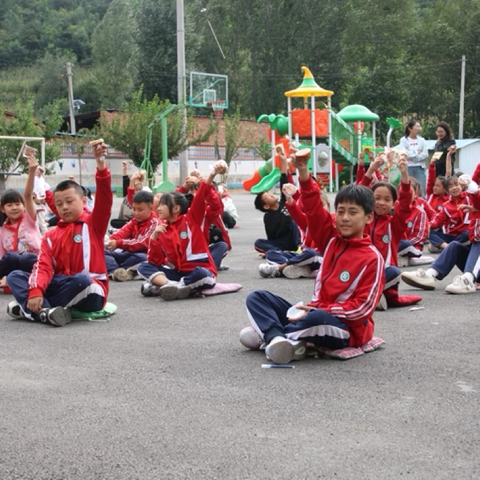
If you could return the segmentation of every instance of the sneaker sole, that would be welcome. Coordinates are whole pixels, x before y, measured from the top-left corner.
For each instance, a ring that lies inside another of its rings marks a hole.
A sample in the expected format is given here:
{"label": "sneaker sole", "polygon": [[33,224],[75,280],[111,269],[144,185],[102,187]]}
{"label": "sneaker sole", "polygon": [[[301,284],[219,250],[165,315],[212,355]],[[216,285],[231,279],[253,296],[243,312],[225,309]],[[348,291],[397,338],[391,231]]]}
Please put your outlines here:
{"label": "sneaker sole", "polygon": [[179,290],[177,286],[175,285],[165,285],[160,288],[159,293],[160,297],[163,299],[168,301],[173,300],[177,298],[179,293],[178,290]]}
{"label": "sneaker sole", "polygon": [[388,304],[386,298],[384,294],[383,293],[376,307],[376,310],[379,311],[387,311],[388,307]]}
{"label": "sneaker sole", "polygon": [[283,269],[282,273],[286,278],[291,279],[306,278],[310,277],[311,273],[311,269],[307,266],[289,265]]}
{"label": "sneaker sole", "polygon": [[448,286],[445,288],[445,292],[446,292],[450,294],[470,294],[477,293],[477,290],[475,289],[466,291],[452,290],[447,290]]}
{"label": "sneaker sole", "polygon": [[70,310],[65,308],[57,308],[52,312],[48,312],[47,316],[49,323],[53,325],[58,327],[62,327],[72,322]]}
{"label": "sneaker sole", "polygon": [[[9,303],[7,310],[7,315],[13,319],[26,319],[26,318],[22,313],[22,312],[21,308],[19,304],[15,302],[15,305],[11,308]],[[16,312],[18,309],[18,315]]]}
{"label": "sneaker sole", "polygon": [[411,286],[425,290],[435,290],[435,286],[426,285],[418,283],[414,280],[408,277],[404,277],[402,274],[401,278],[405,283]]}
{"label": "sneaker sole", "polygon": [[267,346],[266,354],[271,361],[278,364],[286,364],[292,361],[294,357],[294,348],[292,344],[287,340],[280,342]]}
{"label": "sneaker sole", "polygon": [[113,272],[113,276],[116,281],[123,282],[128,281],[133,279],[133,272],[130,271],[125,269],[118,269]]}
{"label": "sneaker sole", "polygon": [[181,285],[183,286],[177,287],[178,292],[177,297],[177,299],[187,299],[191,292],[191,288],[186,285]]}

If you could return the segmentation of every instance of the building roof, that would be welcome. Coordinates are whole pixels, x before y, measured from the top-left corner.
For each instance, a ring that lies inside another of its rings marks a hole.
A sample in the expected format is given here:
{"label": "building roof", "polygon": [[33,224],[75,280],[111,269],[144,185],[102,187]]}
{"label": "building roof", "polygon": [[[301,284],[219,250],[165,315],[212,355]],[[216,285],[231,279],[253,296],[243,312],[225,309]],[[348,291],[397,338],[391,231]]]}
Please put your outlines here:
{"label": "building roof", "polygon": [[[480,138],[476,138],[478,139],[457,139],[455,140],[457,148],[460,149],[470,145],[477,142],[480,142]],[[426,140],[427,147],[429,150],[433,150],[436,142],[436,140]]]}

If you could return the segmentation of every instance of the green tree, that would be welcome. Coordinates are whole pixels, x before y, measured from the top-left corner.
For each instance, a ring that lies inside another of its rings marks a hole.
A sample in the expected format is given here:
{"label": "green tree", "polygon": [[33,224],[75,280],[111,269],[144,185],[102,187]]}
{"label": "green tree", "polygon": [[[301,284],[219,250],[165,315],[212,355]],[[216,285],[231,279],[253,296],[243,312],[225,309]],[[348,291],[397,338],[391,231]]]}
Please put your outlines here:
{"label": "green tree", "polygon": [[135,22],[131,0],[113,0],[101,22],[97,26],[92,37],[92,47],[93,59],[96,69],[96,78],[102,106],[106,108],[123,108],[126,101],[133,92],[134,81],[132,59],[136,50],[132,33],[135,29]]}
{"label": "green tree", "polygon": [[[46,164],[50,163],[57,159],[60,154],[60,148],[54,138],[55,133],[59,128],[62,122],[62,119],[58,111],[58,106],[53,105],[50,110],[47,116],[43,119],[43,124],[34,114],[34,103],[32,99],[26,102],[19,100],[16,106],[13,118],[8,118],[3,114],[4,108],[0,105],[0,135],[5,136],[21,136],[44,137],[47,141],[45,152],[45,160]],[[0,171],[7,172],[24,171],[27,167],[25,159],[21,156],[16,160],[22,145],[22,140],[0,140]],[[32,146],[40,151],[40,144],[33,142],[27,142]],[[0,185],[5,176],[1,176]]]}
{"label": "green tree", "polygon": [[[100,129],[105,140],[113,147],[128,154],[136,166],[140,166],[144,158],[145,141],[149,125],[164,111],[171,105],[168,100],[162,101],[156,94],[152,100],[147,100],[141,88],[127,104],[125,110],[111,117],[103,116],[100,121]],[[200,131],[191,117],[188,118],[186,132],[182,127],[182,117],[176,111],[168,116],[168,146],[169,158],[175,157],[191,145],[196,145],[207,140],[216,128],[215,123],[211,121],[206,131]],[[153,127],[150,159],[154,172],[162,160],[162,140],[161,125],[158,121]]]}

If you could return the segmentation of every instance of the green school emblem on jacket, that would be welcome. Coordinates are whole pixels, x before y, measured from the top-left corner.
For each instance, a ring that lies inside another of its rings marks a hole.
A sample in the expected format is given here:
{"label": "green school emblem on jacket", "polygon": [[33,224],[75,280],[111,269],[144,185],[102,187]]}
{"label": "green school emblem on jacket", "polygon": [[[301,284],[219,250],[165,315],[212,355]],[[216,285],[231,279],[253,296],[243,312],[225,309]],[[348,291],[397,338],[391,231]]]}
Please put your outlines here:
{"label": "green school emblem on jacket", "polygon": [[339,278],[341,282],[345,282],[349,281],[350,277],[350,273],[346,270],[342,271],[339,277]]}
{"label": "green school emblem on jacket", "polygon": [[73,238],[73,241],[76,243],[81,243],[82,241],[82,236],[80,234],[76,234]]}
{"label": "green school emblem on jacket", "polygon": [[180,237],[182,240],[186,239],[188,235],[186,231],[181,231],[180,233]]}
{"label": "green school emblem on jacket", "polygon": [[412,228],[413,224],[413,222],[409,221],[411,222],[408,222],[407,226],[409,227],[407,228]]}
{"label": "green school emblem on jacket", "polygon": [[390,240],[390,238],[388,234],[386,234],[382,237],[382,241],[386,244],[388,244]]}

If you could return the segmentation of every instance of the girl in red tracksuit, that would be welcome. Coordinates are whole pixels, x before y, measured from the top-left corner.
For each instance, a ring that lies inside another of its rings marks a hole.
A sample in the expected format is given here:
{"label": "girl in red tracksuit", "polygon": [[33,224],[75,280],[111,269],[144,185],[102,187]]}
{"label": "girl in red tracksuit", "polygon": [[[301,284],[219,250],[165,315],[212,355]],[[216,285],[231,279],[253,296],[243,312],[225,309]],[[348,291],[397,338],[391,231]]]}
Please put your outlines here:
{"label": "girl in red tracksuit", "polygon": [[165,193],[161,196],[158,211],[159,219],[164,222],[159,223],[151,237],[146,262],[141,263],[138,268],[138,273],[149,281],[142,286],[141,292],[145,296],[160,296],[166,300],[179,299],[188,297],[191,292],[214,287],[216,283],[217,270],[210,253],[203,229],[206,197],[212,192],[211,177],[209,182],[202,181],[190,206],[186,196],[178,192]]}
{"label": "girl in red tracksuit", "polygon": [[[399,296],[398,289],[400,278],[400,270],[398,266],[398,251],[400,242],[407,227],[407,223],[412,211],[412,192],[407,171],[407,161],[403,154],[398,163],[398,167],[401,173],[401,180],[397,202],[397,192],[394,186],[386,182],[376,182],[372,188],[375,200],[374,217],[373,222],[367,225],[365,231],[370,237],[373,243],[381,253],[385,261],[385,268],[386,281],[384,293],[387,305],[391,307],[397,307],[408,306],[419,302],[423,298],[413,295]],[[384,164],[386,159],[384,155],[380,155],[371,164],[362,182],[366,186],[370,186],[374,172]],[[386,305],[381,302],[381,308],[385,309]]]}
{"label": "girl in red tracksuit", "polygon": [[432,159],[429,166],[428,172],[428,176],[426,188],[426,200],[432,209],[437,213],[441,210],[443,204],[449,200],[449,196],[446,190],[446,180],[444,176],[435,177],[435,160]]}
{"label": "girl in red tracksuit", "polygon": [[464,204],[471,205],[471,200],[469,194],[463,191],[457,176],[452,176],[447,179],[447,190],[450,196],[449,200],[443,204],[441,209],[430,224],[430,229],[429,241],[435,247],[442,250],[450,243],[454,241],[461,243],[468,241],[470,217],[469,211],[458,207]]}
{"label": "girl in red tracksuit", "polygon": [[407,227],[404,234],[404,238],[400,242],[398,255],[408,261],[408,265],[420,265],[432,263],[434,259],[431,257],[425,257],[422,255],[424,243],[428,236],[429,232],[429,223],[435,216],[435,212],[430,206],[425,199],[420,196],[421,192],[421,188],[418,182],[415,178],[410,177],[410,180],[413,192],[412,210],[411,214],[407,221]]}

